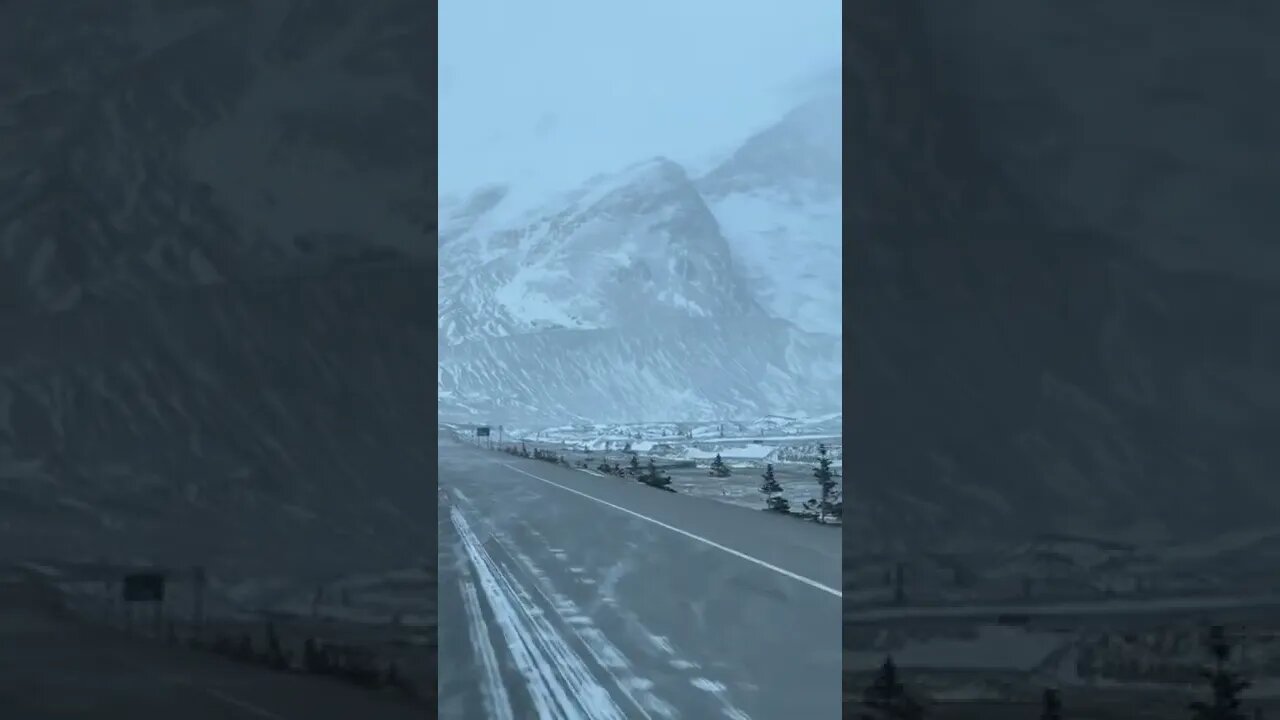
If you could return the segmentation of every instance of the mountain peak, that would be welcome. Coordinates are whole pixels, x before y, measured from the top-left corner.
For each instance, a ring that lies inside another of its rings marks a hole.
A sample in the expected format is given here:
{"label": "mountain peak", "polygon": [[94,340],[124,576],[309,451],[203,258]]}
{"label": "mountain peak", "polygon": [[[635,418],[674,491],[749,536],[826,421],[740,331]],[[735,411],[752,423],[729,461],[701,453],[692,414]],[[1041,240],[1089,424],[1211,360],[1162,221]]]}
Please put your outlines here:
{"label": "mountain peak", "polygon": [[621,174],[631,177],[634,182],[644,181],[666,183],[683,183],[689,181],[689,177],[684,167],[678,163],[664,156],[656,156],[634,164],[625,169]]}
{"label": "mountain peak", "polygon": [[570,194],[571,201],[582,209],[587,209],[607,200],[619,200],[624,196],[631,197],[637,195],[652,196],[672,192],[683,192],[690,196],[697,196],[697,190],[687,172],[681,165],[665,157],[658,156],[634,164],[616,173],[596,175]]}
{"label": "mountain peak", "polygon": [[710,198],[719,198],[733,193],[757,191],[763,186],[780,189],[786,186],[792,199],[798,202],[814,199],[822,200],[839,197],[842,179],[842,111],[840,95],[824,95],[810,100],[794,108],[778,121],[747,139],[735,153],[697,181],[699,189]]}
{"label": "mountain peak", "polygon": [[738,270],[750,281],[758,300],[767,311],[810,331],[837,335],[841,334],[841,236],[842,230],[841,181],[840,97],[824,95],[799,105],[774,124],[749,138],[735,153],[695,183],[732,248]]}
{"label": "mountain peak", "polygon": [[[442,239],[459,238],[441,253],[438,326],[441,340],[438,388],[442,404],[462,413],[534,414],[547,418],[584,417],[723,416],[800,408],[832,410],[839,397],[839,204],[777,205],[775,195],[803,195],[803,185],[784,172],[771,185],[768,162],[728,164],[720,172],[762,193],[736,194],[722,217],[684,165],[657,155],[612,173],[596,175],[570,192],[554,195],[535,187],[477,190],[469,199],[442,205]],[[752,138],[740,158],[782,156],[799,142],[814,142],[817,108],[806,104],[778,122],[776,131]],[[759,239],[741,231],[747,218],[764,222]],[[776,251],[776,260],[754,262],[764,246]],[[784,308],[789,312],[766,313],[759,300],[772,292],[768,309]],[[822,318],[806,327],[796,321],[801,317]],[[739,234],[727,238],[725,217]],[[766,268],[748,280],[744,269]]]}

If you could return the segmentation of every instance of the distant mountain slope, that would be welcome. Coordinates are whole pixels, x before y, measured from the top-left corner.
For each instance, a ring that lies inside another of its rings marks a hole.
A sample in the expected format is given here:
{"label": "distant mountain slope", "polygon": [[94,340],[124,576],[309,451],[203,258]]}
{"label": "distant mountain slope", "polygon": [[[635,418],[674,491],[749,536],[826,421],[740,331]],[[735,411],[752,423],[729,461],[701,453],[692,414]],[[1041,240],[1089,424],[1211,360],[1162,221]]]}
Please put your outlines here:
{"label": "distant mountain slope", "polygon": [[842,178],[842,108],[839,94],[812,100],[793,110],[779,122],[748,139],[733,155],[697,181],[699,188],[732,248],[735,261],[763,306],[774,316],[784,318],[809,331],[841,334]]}
{"label": "distant mountain slope", "polygon": [[413,0],[264,0],[260,2],[67,1],[0,4],[0,303],[0,556],[128,555],[280,572],[404,562],[435,540],[405,508],[431,506],[430,461],[421,438],[431,425],[429,315],[434,183],[430,42],[435,9]]}
{"label": "distant mountain slope", "polygon": [[497,228],[483,224],[459,233],[447,226],[441,252],[440,316],[445,343],[474,340],[486,334],[501,335],[556,328],[620,328],[667,317],[731,317],[759,313],[750,294],[733,269],[729,247],[710,212],[681,167],[662,158],[637,165],[615,175],[596,178],[555,206],[516,219],[511,227]]}
{"label": "distant mountain slope", "polygon": [[[1116,164],[1145,163],[1150,149],[1115,143],[1115,97],[1138,106],[1160,102],[1142,78],[1106,73],[1106,84],[1081,86],[1031,82],[1022,72],[1058,73],[1045,56],[1079,57],[1096,43],[1118,51],[1128,45],[1071,15],[1068,2],[1036,5],[1055,37],[1080,41],[1024,45],[1021,37],[987,38],[1000,27],[955,16],[935,3],[883,1],[870,4],[849,44],[857,63],[846,69],[859,109],[847,119],[851,145],[850,226],[862,242],[851,243],[849,290],[857,330],[846,448],[860,472],[850,491],[849,547],[867,552],[879,546],[956,547],[1055,530],[1143,541],[1202,537],[1242,526],[1273,523],[1280,506],[1275,435],[1280,414],[1280,346],[1272,329],[1280,315],[1280,290],[1263,272],[1189,271],[1148,250],[1168,241],[1133,223],[1149,211],[1144,187],[1158,193],[1173,177],[1154,173],[1121,195],[1058,192],[1059,168],[1028,159],[1047,145],[1006,143],[1008,125],[1027,136],[1057,137],[1045,126],[1060,115],[1073,118],[1069,139],[1086,144],[1105,141]],[[1250,252],[1254,236],[1211,222],[1183,228],[1229,255]],[[1195,132],[1142,136],[1180,164],[1198,162]],[[1060,90],[1072,100],[1052,113],[1009,98]],[[992,17],[1030,5],[992,1],[974,4]],[[1141,2],[1130,20],[1146,34],[1154,17]],[[1192,93],[1206,78],[1179,75],[1165,80]],[[976,68],[1019,68],[1000,85]],[[1123,213],[1095,215],[1123,198],[1133,200]],[[1071,202],[1097,202],[1088,213],[1066,212]],[[1248,197],[1262,186],[1244,183]],[[1194,202],[1220,202],[1205,194]]]}
{"label": "distant mountain slope", "polygon": [[[419,518],[401,509],[430,506],[434,493],[421,479],[431,460],[420,438],[432,415],[425,359],[430,358],[429,265],[344,270],[307,277],[208,286],[141,301],[85,307],[50,318],[4,318],[0,324],[0,452],[0,554],[35,555],[149,554],[176,562],[269,562],[291,552],[302,563],[308,548],[325,547],[330,560],[354,561],[361,552],[397,553],[386,541],[427,543]],[[346,550],[331,542],[335,533],[346,537]]]}
{"label": "distant mountain slope", "polygon": [[[594,177],[566,196],[533,200],[516,188],[495,186],[442,202],[438,315],[440,366],[438,376],[442,416],[494,413],[522,421],[696,419],[804,410],[821,413],[840,409],[840,279],[838,103],[824,101],[808,104],[746,142],[740,151],[697,180],[669,159],[655,158],[613,174]],[[777,223],[726,236],[723,223],[747,218]]]}
{"label": "distant mountain slope", "polygon": [[413,38],[435,24],[432,11],[412,2],[393,0],[351,4],[314,0],[231,3],[121,1],[106,3],[70,2],[0,4],[0,41],[7,50],[0,74],[0,113],[5,119],[0,166],[0,308],[62,310],[99,297],[144,296],[157,288],[216,282],[224,277],[284,274],[337,261],[392,254],[426,256],[434,181],[428,125],[410,119],[429,117],[434,100],[420,70],[433,62]]}
{"label": "distant mountain slope", "polygon": [[440,413],[443,420],[464,420],[469,414],[491,418],[493,422],[537,422],[556,417],[572,420],[614,418],[624,421],[724,418],[779,407],[816,408],[831,411],[840,407],[839,339],[805,333],[781,321],[758,317],[730,319],[670,319],[634,328],[547,331],[462,344],[442,351],[439,372]]}
{"label": "distant mountain slope", "polygon": [[[840,407],[840,338],[838,334],[838,275],[810,283],[828,300],[823,312],[837,319],[836,334],[814,334],[768,312],[755,297],[761,285],[743,277],[736,251],[695,183],[676,162],[658,158],[592,181],[553,202],[528,206],[508,188],[490,186],[467,199],[442,205],[438,314],[440,414],[449,418],[482,415],[524,421],[581,419],[600,420],[701,419],[796,410],[835,411]],[[828,247],[817,259],[838,255],[838,237],[810,237],[810,247]],[[732,165],[726,163],[709,182],[729,183]],[[750,151],[742,153],[741,166],[747,168]],[[755,202],[761,212],[772,210],[766,202]]]}

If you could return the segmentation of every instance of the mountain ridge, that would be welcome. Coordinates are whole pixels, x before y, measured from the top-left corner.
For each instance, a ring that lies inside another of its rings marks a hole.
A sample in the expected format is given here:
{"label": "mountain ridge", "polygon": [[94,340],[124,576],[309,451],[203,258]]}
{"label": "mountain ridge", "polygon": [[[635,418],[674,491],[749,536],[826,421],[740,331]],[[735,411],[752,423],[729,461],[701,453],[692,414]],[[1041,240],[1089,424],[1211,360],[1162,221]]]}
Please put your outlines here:
{"label": "mountain ridge", "polygon": [[[578,419],[606,420],[655,416],[666,401],[671,412],[702,420],[718,413],[758,415],[809,407],[825,411],[839,408],[839,320],[817,333],[761,305],[757,281],[742,274],[741,247],[721,231],[722,219],[708,203],[697,179],[669,158],[657,156],[616,172],[601,174],[545,204],[523,206],[510,187],[489,186],[442,206],[438,324],[440,332],[442,416],[464,396],[476,404],[500,407],[508,400],[529,414],[541,403],[548,407],[547,421],[561,412]],[[485,400],[486,391],[474,385],[481,377],[520,376],[521,355],[528,364],[541,364],[541,379],[523,378]],[[824,313],[839,315],[839,277],[827,275]],[[652,387],[606,378],[610,367],[650,378]],[[574,371],[568,345],[601,373],[591,378]],[[606,415],[593,415],[582,385],[598,387],[597,402]],[[823,244],[839,258],[839,233],[811,239],[812,244]],[[703,345],[719,348],[717,358],[699,353],[697,338],[682,336],[675,329],[701,335]],[[760,377],[753,379],[734,355],[749,357]],[[748,140],[747,148],[769,142],[768,130]],[[711,172],[722,179],[732,166],[733,157]],[[628,335],[652,343],[652,351],[627,340]],[[771,345],[790,350],[773,355],[762,349]],[[751,186],[768,185],[768,178],[752,177]],[[648,364],[633,365],[636,355],[649,357]],[[817,375],[807,371],[814,364],[828,368]]]}
{"label": "mountain ridge", "polygon": [[436,20],[428,5],[401,0],[357,4],[292,0],[172,3],[122,2],[0,3],[0,41],[6,49],[0,87],[0,333],[0,557],[143,557],[177,565],[207,563],[218,572],[326,573],[407,562],[435,541],[433,530],[396,509],[429,506],[431,461],[420,435],[432,422],[428,381],[434,185],[427,34]]}

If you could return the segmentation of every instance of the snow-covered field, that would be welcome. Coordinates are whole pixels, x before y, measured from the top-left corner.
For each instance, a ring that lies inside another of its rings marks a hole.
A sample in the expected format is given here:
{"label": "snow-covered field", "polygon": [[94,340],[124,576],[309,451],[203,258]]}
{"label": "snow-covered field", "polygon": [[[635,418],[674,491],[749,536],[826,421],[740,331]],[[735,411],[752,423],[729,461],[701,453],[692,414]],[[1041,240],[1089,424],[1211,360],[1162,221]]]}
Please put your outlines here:
{"label": "snow-covered field", "polygon": [[966,671],[971,672],[988,670],[1030,672],[1044,664],[1055,652],[1069,645],[1072,637],[1057,633],[988,625],[957,633],[932,637],[907,637],[891,643],[892,633],[884,632],[875,644],[865,649],[855,649],[845,653],[845,668],[856,671],[872,671],[879,668],[890,648],[896,664],[905,670],[920,669]]}
{"label": "snow-covered field", "polygon": [[582,453],[592,453],[629,451],[669,460],[710,461],[718,453],[731,467],[752,468],[768,464],[783,465],[788,463],[809,464],[816,462],[819,444],[824,445],[836,468],[841,464],[841,413],[834,413],[813,417],[766,416],[747,421],[731,420],[715,422],[660,422],[625,424],[580,424],[546,427],[519,427],[504,429],[504,437],[512,441],[536,442]]}
{"label": "snow-covered field", "polygon": [[768,415],[749,420],[726,420],[706,422],[664,421],[629,423],[581,423],[552,426],[533,426],[513,427],[506,429],[514,437],[535,437],[550,441],[580,441],[590,438],[616,438],[624,440],[653,440],[689,434],[696,439],[787,437],[833,433],[839,434],[842,424],[842,412],[813,415],[798,413],[791,415]]}
{"label": "snow-covered field", "polygon": [[433,657],[437,639],[435,564],[317,579],[280,576],[235,578],[209,574],[198,604],[191,573],[179,569],[167,573],[164,602],[158,609],[160,626],[154,606],[133,608],[120,601],[120,578],[125,572],[153,570],[153,565],[96,566],[91,563],[24,564],[25,571],[40,575],[61,592],[69,609],[90,622],[152,634],[171,624],[180,639],[196,636],[195,609],[201,608],[201,637],[210,638],[220,634],[232,637],[248,634],[258,648],[264,647],[266,622],[271,621],[285,649],[299,656],[306,637],[367,649],[380,662],[395,662],[405,678],[424,688],[434,681]]}
{"label": "snow-covered field", "polygon": [[[627,466],[633,453],[643,464],[651,457],[672,479],[672,487],[679,492],[757,509],[765,507],[765,497],[760,492],[763,469],[772,463],[776,478],[783,489],[782,495],[796,508],[821,494],[812,473],[817,464],[819,444],[825,447],[838,481],[842,480],[840,413],[813,417],[766,416],[754,420],[695,423],[687,422],[660,422],[629,424],[584,424],[547,427],[504,428],[499,442],[497,427],[492,429],[494,446],[524,444],[530,451],[537,448],[556,450],[573,466],[585,461],[584,473],[597,474],[594,469],[602,462]],[[717,478],[709,474],[710,463],[718,453],[731,475]],[[453,425],[455,431],[465,436],[473,432],[469,427]]]}
{"label": "snow-covered field", "polygon": [[[856,605],[846,611],[846,638],[858,648],[846,657],[846,667],[864,684],[888,655],[902,668],[905,682],[935,700],[958,704],[937,717],[999,718],[1020,705],[1034,705],[1043,688],[1058,687],[1079,717],[1133,718],[1117,708],[1142,706],[1156,709],[1151,717],[1164,717],[1161,702],[1185,709],[1186,703],[1209,693],[1198,671],[1211,663],[1203,643],[1208,624],[1226,626],[1233,643],[1232,663],[1251,683],[1252,707],[1280,706],[1280,598],[1266,552],[1276,533],[1260,530],[1176,547],[1150,547],[1085,537],[1047,534],[997,551],[906,557],[846,555],[846,600]],[[903,601],[895,601],[897,567],[901,567]]]}
{"label": "snow-covered field", "polygon": [[[872,628],[846,633],[846,641],[858,648],[845,653],[846,678],[855,689],[869,685],[886,657],[892,656],[908,689],[932,708],[929,717],[991,720],[996,718],[1033,717],[1044,689],[1056,688],[1064,699],[1065,717],[1123,720],[1182,717],[1189,701],[1209,699],[1210,689],[1200,672],[1213,664],[1204,647],[1204,623],[1188,621],[1142,630],[1118,626],[1106,631],[1022,628],[988,624],[923,627]],[[1280,646],[1273,625],[1229,626],[1233,641],[1232,667],[1253,684],[1242,694],[1247,709],[1261,708],[1270,713],[1280,708]]]}

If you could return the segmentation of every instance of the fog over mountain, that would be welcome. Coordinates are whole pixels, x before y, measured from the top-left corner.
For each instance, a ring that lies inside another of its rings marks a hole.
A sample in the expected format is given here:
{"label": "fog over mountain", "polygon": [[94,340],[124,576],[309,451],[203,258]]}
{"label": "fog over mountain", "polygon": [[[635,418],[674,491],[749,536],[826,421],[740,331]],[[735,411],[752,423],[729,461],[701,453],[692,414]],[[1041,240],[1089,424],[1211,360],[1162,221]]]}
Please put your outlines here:
{"label": "fog over mountain", "polygon": [[[435,536],[399,508],[428,506],[434,495],[421,486],[429,464],[419,438],[431,422],[429,316],[434,184],[430,45],[434,9],[414,1],[68,2],[0,4],[0,41],[6,49],[0,81],[0,540],[6,555],[145,554],[168,560],[273,564],[283,553],[316,566],[377,557],[391,564],[430,546]],[[349,547],[333,548],[336,534],[348,539]]]}
{"label": "fog over mountain", "polygon": [[840,96],[827,94],[807,101],[752,136],[712,169],[697,178],[672,159],[658,157],[586,181],[577,190],[543,201],[516,187],[497,185],[441,204],[438,321],[440,356],[438,384],[441,417],[517,421],[703,419],[785,412],[823,413],[840,408]]}
{"label": "fog over mountain", "polygon": [[447,0],[439,4],[439,181],[442,194],[462,197],[489,183],[505,183],[523,192],[568,191],[597,173],[612,173],[648,157],[667,156],[698,177],[706,171],[704,160],[733,151],[743,138],[769,124],[821,87],[839,92],[839,80],[830,74],[841,62],[841,4],[827,0],[699,0],[651,0],[641,3],[602,3],[595,0],[544,0],[535,4],[501,0]]}

